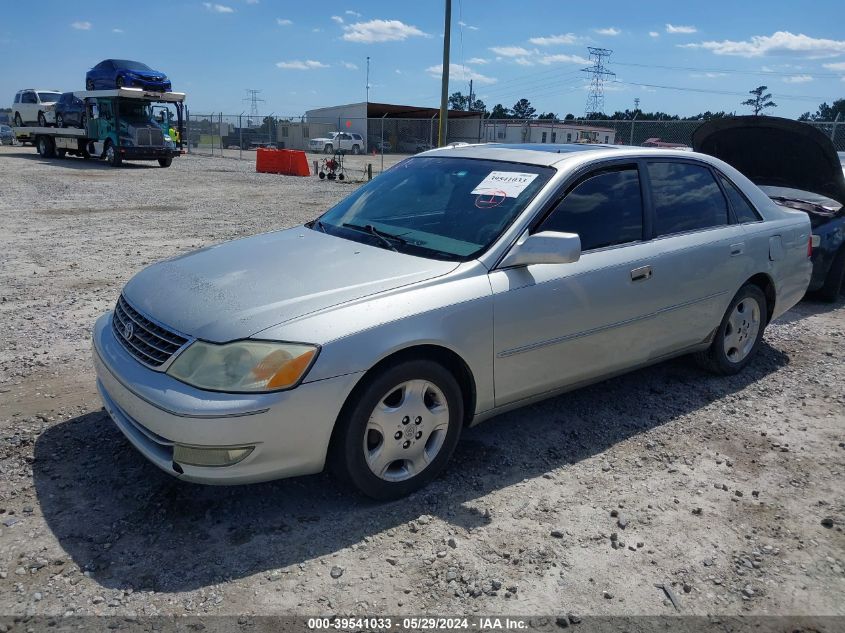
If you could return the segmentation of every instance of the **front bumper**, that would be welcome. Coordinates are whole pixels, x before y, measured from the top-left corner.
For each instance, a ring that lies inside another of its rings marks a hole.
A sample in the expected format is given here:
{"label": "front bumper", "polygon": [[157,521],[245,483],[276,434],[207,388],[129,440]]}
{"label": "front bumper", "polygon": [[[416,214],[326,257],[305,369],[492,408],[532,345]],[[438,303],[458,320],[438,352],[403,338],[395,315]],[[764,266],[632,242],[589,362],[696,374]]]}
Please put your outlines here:
{"label": "front bumper", "polygon": [[158,82],[135,77],[129,77],[126,82],[126,87],[140,88],[151,91],[160,92],[171,92],[171,82],[169,81]]}
{"label": "front bumper", "polygon": [[179,156],[181,152],[177,149],[165,147],[139,146],[120,146],[119,150],[124,160],[153,160],[170,157],[171,158]]}
{"label": "front bumper", "polygon": [[[323,469],[330,437],[340,409],[360,376],[353,374],[303,384],[293,390],[266,394],[233,394],[209,392],[191,387],[164,374],[147,368],[134,359],[113,336],[109,312],[96,322],[93,333],[93,355],[98,387],[105,408],[116,425],[139,452],[165,472],[188,481],[211,484],[242,484],[319,472]],[[242,461],[230,466],[206,467],[183,464],[173,465],[173,445],[178,444],[207,448],[255,446],[254,450]]]}

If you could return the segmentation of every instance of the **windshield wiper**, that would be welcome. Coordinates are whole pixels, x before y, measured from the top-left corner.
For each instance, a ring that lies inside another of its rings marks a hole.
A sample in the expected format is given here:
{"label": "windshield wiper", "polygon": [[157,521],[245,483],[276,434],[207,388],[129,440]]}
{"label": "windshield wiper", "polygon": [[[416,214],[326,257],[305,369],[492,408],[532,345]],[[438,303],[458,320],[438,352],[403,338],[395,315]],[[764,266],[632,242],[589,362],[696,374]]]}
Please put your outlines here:
{"label": "windshield wiper", "polygon": [[387,247],[394,251],[398,252],[398,251],[390,240],[392,240],[401,244],[407,244],[407,240],[398,235],[383,231],[370,224],[360,225],[349,223],[345,223],[341,226],[348,228],[364,232],[379,238]]}
{"label": "windshield wiper", "polygon": [[325,225],[321,220],[317,219],[311,222],[312,228],[314,225],[318,226],[321,231],[325,233],[329,233],[326,229]]}

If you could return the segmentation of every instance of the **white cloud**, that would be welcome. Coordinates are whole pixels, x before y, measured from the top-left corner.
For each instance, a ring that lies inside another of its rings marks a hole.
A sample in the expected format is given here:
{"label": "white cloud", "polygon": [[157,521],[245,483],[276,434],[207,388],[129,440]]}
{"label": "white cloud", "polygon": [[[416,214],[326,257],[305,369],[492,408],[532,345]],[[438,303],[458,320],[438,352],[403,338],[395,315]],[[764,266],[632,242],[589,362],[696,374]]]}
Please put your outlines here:
{"label": "white cloud", "polygon": [[467,60],[467,63],[472,64],[481,65],[488,64],[490,60],[488,59],[483,58],[479,57],[474,57]]}
{"label": "white cloud", "polygon": [[395,74],[399,74],[399,75],[403,74],[401,70],[399,69],[395,69]]}
{"label": "white cloud", "polygon": [[260,0],[245,0],[246,4],[254,5],[259,3]]}
{"label": "white cloud", "polygon": [[312,29],[312,32],[317,33],[323,32],[323,29],[321,28],[316,27]]}
{"label": "white cloud", "polygon": [[350,10],[346,10],[345,13],[347,15],[354,16],[352,17],[358,18],[362,17],[362,14],[356,11]]}
{"label": "white cloud", "polygon": [[496,54],[503,57],[525,57],[531,55],[531,51],[519,46],[502,46],[500,47],[490,47],[490,50]]}
{"label": "white cloud", "polygon": [[607,27],[609,28],[594,29],[595,32],[600,35],[611,36],[616,36],[621,34],[621,30],[614,27]]}
{"label": "white cloud", "polygon": [[786,83],[792,83],[797,84],[810,82],[815,79],[810,75],[802,74],[804,75],[794,75],[786,77],[782,80]]}
{"label": "white cloud", "polygon": [[671,34],[692,34],[697,32],[697,28],[695,26],[687,25],[688,26],[680,25],[674,25],[667,23],[665,26],[666,33]]}
{"label": "white cloud", "polygon": [[340,64],[345,68],[351,70],[358,70],[358,66],[356,64],[349,62],[345,62],[345,61]]}
{"label": "white cloud", "polygon": [[548,65],[556,63],[590,64],[590,61],[578,55],[557,54],[553,55],[547,55],[542,57],[539,61],[541,64]]}
{"label": "white cloud", "polygon": [[657,38],[660,37],[660,33],[656,31],[650,31],[649,34],[649,36],[653,38]]}
{"label": "white cloud", "polygon": [[338,24],[344,24],[344,20],[341,16],[333,15],[332,17],[331,15],[331,20],[337,23]]}
{"label": "white cloud", "polygon": [[376,19],[365,22],[355,23],[344,27],[343,40],[362,43],[369,43],[391,41],[404,41],[410,37],[419,36],[428,37],[428,35],[416,27],[397,20],[389,20]]}
{"label": "white cloud", "polygon": [[698,48],[710,51],[718,55],[723,55],[747,57],[758,57],[768,55],[791,55],[802,56],[814,59],[834,56],[845,53],[845,40],[836,40],[810,37],[803,34],[796,34],[786,31],[778,31],[769,36],[752,36],[749,40],[737,41],[728,40],[718,41],[709,41],[680,45],[685,48]]}
{"label": "white cloud", "polygon": [[216,13],[227,14],[234,13],[235,10],[231,7],[225,5],[208,2],[203,2],[203,4],[208,10]]}
{"label": "white cloud", "polygon": [[124,30],[120,28],[113,28],[112,31],[113,33],[120,34],[124,33]]}
{"label": "white cloud", "polygon": [[690,74],[690,78],[717,78],[726,76],[726,73],[718,72],[706,72],[702,73],[694,73]]}
{"label": "white cloud", "polygon": [[845,71],[845,62],[837,62],[835,63],[829,63],[823,64],[824,68],[835,71]]}
{"label": "white cloud", "polygon": [[475,31],[479,30],[479,27],[472,25],[470,25],[463,21],[458,21],[458,25],[469,30]]}
{"label": "white cloud", "polygon": [[517,57],[519,58],[514,58],[514,63],[524,66],[533,66],[534,62],[530,59],[526,57]]}
{"label": "white cloud", "polygon": [[282,26],[286,26],[291,25],[293,24],[292,20],[288,19],[278,18],[276,20],[277,25]]}
{"label": "white cloud", "polygon": [[541,46],[562,45],[570,45],[578,43],[580,38],[570,32],[566,34],[563,34],[547,36],[535,37],[530,38],[529,42],[535,45]]}
{"label": "white cloud", "polygon": [[[456,64],[450,64],[450,80],[461,81],[467,81],[472,80],[480,85],[497,83],[497,79],[480,74],[469,67]],[[427,68],[426,72],[432,76],[438,78],[442,76],[443,65],[440,64]]]}
{"label": "white cloud", "polygon": [[278,62],[276,66],[283,69],[306,70],[325,68],[329,67],[328,65],[318,61],[310,60],[301,61],[299,60],[293,60],[289,61]]}
{"label": "white cloud", "polygon": [[80,30],[91,30],[92,26],[92,23],[87,21],[75,21],[70,25],[73,29]]}

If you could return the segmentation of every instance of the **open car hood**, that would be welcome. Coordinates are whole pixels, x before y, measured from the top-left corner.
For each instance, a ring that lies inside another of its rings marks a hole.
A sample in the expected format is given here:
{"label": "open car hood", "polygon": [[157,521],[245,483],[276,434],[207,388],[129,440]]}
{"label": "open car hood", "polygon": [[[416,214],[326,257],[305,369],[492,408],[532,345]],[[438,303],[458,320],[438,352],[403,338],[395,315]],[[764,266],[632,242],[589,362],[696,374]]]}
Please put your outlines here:
{"label": "open car hood", "polygon": [[693,135],[693,150],[719,158],[730,164],[759,186],[785,187],[819,194],[845,205],[845,177],[833,143],[822,131],[808,124],[783,118],[763,116],[742,116],[707,121],[697,128]]}

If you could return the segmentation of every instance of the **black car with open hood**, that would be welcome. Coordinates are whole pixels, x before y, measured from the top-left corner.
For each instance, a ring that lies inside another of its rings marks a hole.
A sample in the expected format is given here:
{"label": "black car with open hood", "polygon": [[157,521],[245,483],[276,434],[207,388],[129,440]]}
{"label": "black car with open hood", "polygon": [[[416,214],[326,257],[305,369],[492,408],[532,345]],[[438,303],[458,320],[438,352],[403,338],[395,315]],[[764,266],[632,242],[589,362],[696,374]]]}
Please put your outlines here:
{"label": "black car with open hood", "polygon": [[835,300],[843,288],[845,276],[845,177],[840,159],[832,142],[821,130],[809,124],[781,118],[762,116],[740,116],[707,121],[697,128],[693,135],[693,150],[719,158],[733,166],[761,188],[776,204],[804,211],[810,216],[813,229],[813,276],[809,288],[829,300]]}

